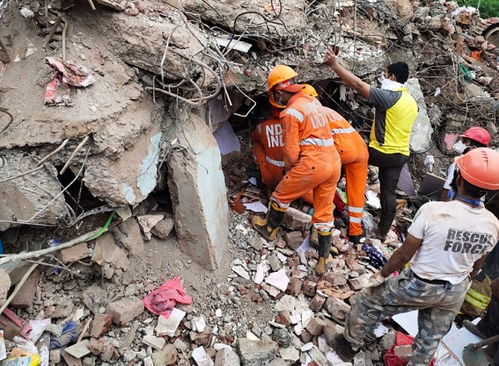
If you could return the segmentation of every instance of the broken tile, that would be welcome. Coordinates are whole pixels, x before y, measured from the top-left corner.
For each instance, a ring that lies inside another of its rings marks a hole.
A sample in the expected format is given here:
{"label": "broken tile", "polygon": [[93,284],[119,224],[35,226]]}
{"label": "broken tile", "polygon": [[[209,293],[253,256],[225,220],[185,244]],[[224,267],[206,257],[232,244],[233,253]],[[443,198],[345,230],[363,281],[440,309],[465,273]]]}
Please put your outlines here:
{"label": "broken tile", "polygon": [[265,281],[270,285],[280,290],[281,291],[286,291],[289,281],[289,279],[284,269],[280,269],[279,271],[271,273],[266,279]]}
{"label": "broken tile", "polygon": [[168,319],[162,316],[158,316],[158,323],[155,329],[157,336],[166,336],[173,337],[181,321],[182,321],[186,314],[187,313],[174,307]]}

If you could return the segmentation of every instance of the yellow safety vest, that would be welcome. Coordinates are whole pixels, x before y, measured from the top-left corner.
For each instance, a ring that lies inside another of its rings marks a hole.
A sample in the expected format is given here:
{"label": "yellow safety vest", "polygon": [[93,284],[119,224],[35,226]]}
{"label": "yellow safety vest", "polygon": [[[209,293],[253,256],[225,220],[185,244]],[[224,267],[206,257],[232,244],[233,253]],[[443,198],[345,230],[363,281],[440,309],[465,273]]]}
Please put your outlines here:
{"label": "yellow safety vest", "polygon": [[[392,91],[402,91],[401,97],[396,103],[385,111],[384,126],[384,142],[380,143],[377,141],[375,132],[376,124],[381,122],[375,119],[371,129],[369,146],[377,150],[386,154],[391,154],[398,153],[409,156],[410,154],[410,139],[412,128],[418,112],[417,104],[406,88],[397,88]],[[376,113],[383,113],[377,110]]]}

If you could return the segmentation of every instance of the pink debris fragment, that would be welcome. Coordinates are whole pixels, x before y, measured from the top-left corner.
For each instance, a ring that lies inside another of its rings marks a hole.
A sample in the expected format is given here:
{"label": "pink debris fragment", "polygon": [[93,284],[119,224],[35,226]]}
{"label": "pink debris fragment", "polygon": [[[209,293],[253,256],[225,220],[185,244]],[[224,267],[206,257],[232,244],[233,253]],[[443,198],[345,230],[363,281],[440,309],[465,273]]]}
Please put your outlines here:
{"label": "pink debris fragment", "polygon": [[169,318],[171,312],[177,302],[184,304],[192,304],[192,298],[188,296],[184,287],[183,286],[179,277],[174,277],[164,283],[158,288],[149,294],[143,299],[144,305],[148,310],[157,315],[160,315],[166,318]]}
{"label": "pink debris fragment", "polygon": [[458,136],[457,134],[449,133],[451,134],[446,134],[444,138],[444,143],[445,141],[446,145],[447,150],[452,150],[452,147],[456,141]]}

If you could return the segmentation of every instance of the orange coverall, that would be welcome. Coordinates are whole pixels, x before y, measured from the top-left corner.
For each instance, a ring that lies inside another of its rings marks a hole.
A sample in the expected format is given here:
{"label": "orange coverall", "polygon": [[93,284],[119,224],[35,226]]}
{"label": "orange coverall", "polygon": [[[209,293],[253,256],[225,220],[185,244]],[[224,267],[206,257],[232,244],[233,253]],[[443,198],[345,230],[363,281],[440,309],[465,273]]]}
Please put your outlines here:
{"label": "orange coverall", "polygon": [[342,116],[332,109],[324,107],[334,139],[334,143],[340,156],[342,165],[346,178],[346,191],[348,204],[349,226],[349,235],[362,235],[362,230],[361,222],[362,220],[368,169],[368,149],[366,144],[358,132]]}
{"label": "orange coverall", "polygon": [[282,207],[288,207],[292,201],[302,196],[312,189],[314,212],[312,218],[312,222],[317,229],[323,231],[329,231],[333,226],[333,200],[340,175],[340,158],[334,144],[326,112],[318,100],[300,91],[290,99],[285,110],[281,112],[280,116],[283,128],[283,157],[285,164],[286,174],[272,194],[272,200]]}
{"label": "orange coverall", "polygon": [[252,148],[253,156],[259,168],[263,184],[273,190],[279,183],[284,175],[283,146],[283,137],[281,121],[277,115],[257,125],[256,129],[252,132]]}

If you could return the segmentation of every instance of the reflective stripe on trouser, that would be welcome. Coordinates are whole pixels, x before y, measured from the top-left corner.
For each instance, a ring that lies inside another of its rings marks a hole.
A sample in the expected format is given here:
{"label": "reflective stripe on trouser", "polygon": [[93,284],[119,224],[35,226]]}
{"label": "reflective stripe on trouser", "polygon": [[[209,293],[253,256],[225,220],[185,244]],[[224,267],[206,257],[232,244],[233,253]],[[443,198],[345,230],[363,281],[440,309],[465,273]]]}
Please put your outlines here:
{"label": "reflective stripe on trouser", "polygon": [[272,199],[278,203],[282,207],[289,205],[294,200],[306,194],[309,190],[313,190],[313,198],[314,212],[312,218],[312,223],[321,226],[327,226],[329,230],[333,225],[333,200],[337,184],[340,174],[340,158],[334,147],[326,153],[313,153],[308,155],[302,156],[295,166],[289,170],[281,181],[272,195]]}
{"label": "reflective stripe on trouser", "polygon": [[407,366],[428,366],[431,361],[441,339],[450,329],[452,322],[463,302],[469,281],[468,278],[456,285],[430,284],[415,278],[410,268],[405,268],[399,276],[391,278],[378,287],[364,289],[356,295],[355,302],[347,316],[344,334],[346,339],[355,347],[362,347],[365,341],[374,341],[377,337],[372,333],[379,322],[394,315],[419,309],[418,318],[419,331],[414,341],[413,356]]}
{"label": "reflective stripe on trouser", "polygon": [[359,162],[350,163],[343,166],[346,178],[346,190],[348,206],[349,224],[348,234],[353,236],[362,234],[362,224],[363,210],[365,199],[364,195],[366,187],[368,169],[367,156]]}
{"label": "reflective stripe on trouser", "polygon": [[281,180],[283,176],[283,167],[279,167],[275,165],[270,163],[266,160],[267,156],[265,153],[263,146],[259,143],[253,143],[252,149],[255,161],[259,168],[261,176],[261,182],[268,187],[273,190],[278,185]]}

